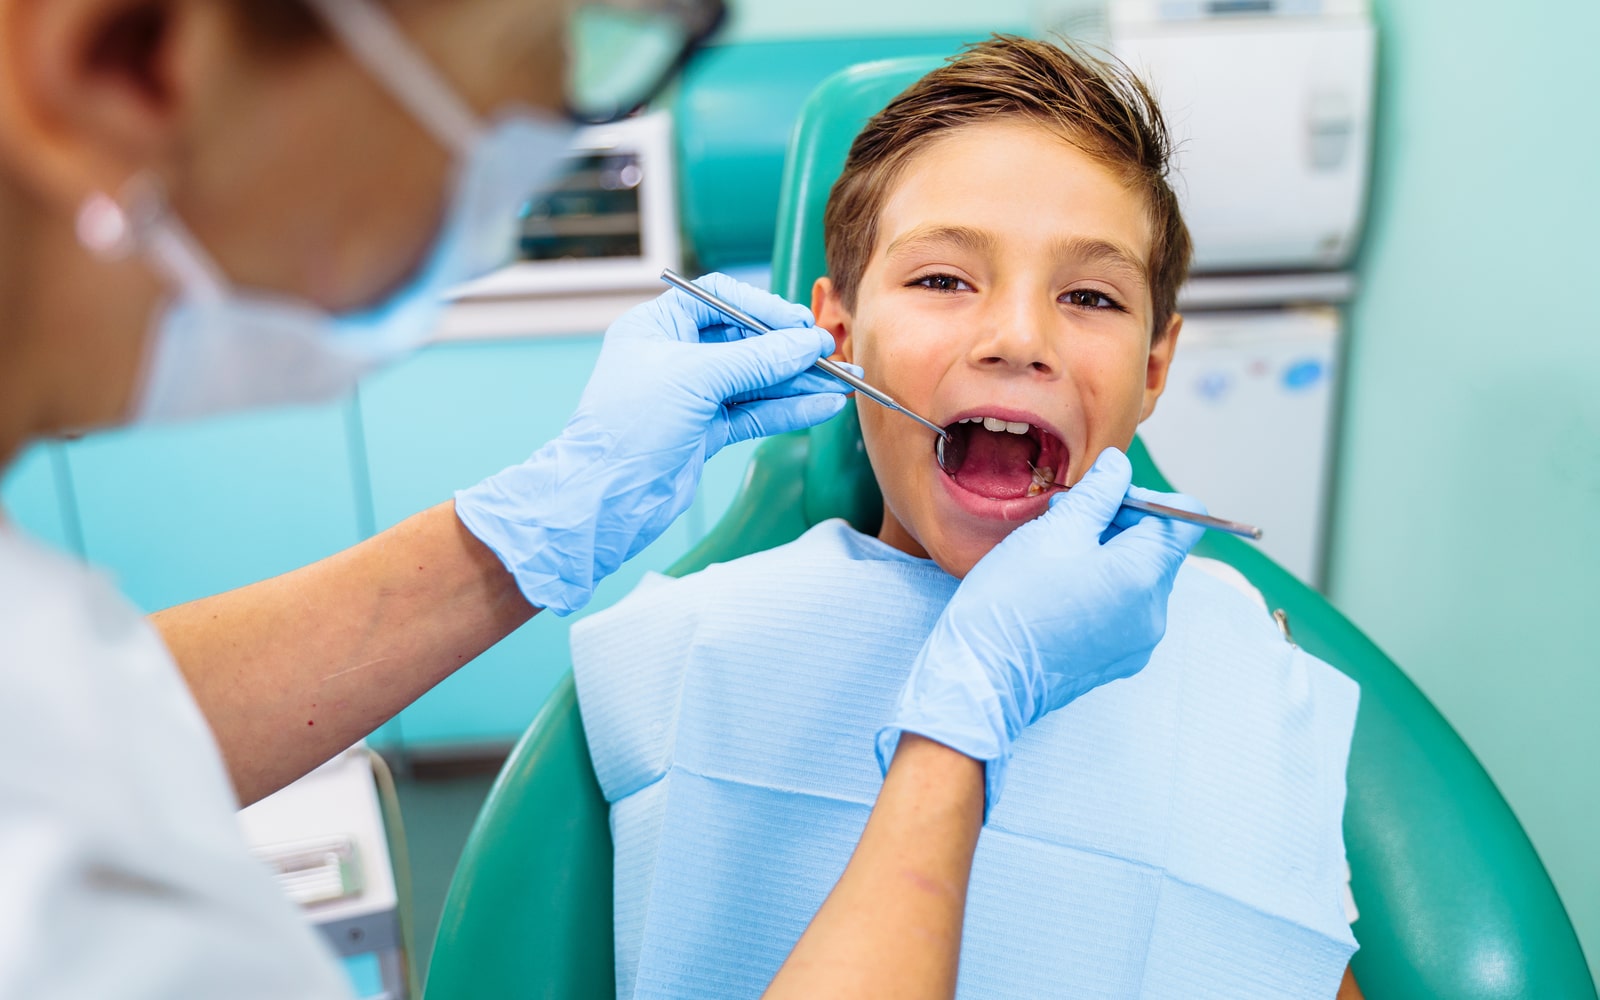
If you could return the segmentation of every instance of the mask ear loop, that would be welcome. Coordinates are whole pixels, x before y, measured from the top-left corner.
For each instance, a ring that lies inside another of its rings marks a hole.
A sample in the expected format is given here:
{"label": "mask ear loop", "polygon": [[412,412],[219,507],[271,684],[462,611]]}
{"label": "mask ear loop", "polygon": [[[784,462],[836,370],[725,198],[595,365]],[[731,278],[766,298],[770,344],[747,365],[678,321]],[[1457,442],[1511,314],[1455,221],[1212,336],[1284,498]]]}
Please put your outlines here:
{"label": "mask ear loop", "polygon": [[[113,264],[140,254],[148,267],[164,278],[180,297],[205,308],[225,304],[231,293],[231,285],[225,275],[168,206],[161,183],[151,174],[138,174],[123,185],[120,200],[98,190],[90,193],[79,207],[74,227],[80,244],[97,259]],[[133,399],[135,417],[147,406],[153,373],[158,369],[158,360],[166,346],[162,336],[149,336],[136,385],[143,387]]]}
{"label": "mask ear loop", "polygon": [[458,93],[395,24],[393,18],[370,0],[306,0],[355,58],[399,100],[441,143],[463,159],[470,155],[485,131],[478,115],[462,100]]}
{"label": "mask ear loop", "polygon": [[198,242],[168,208],[160,182],[144,173],[129,180],[124,186],[120,200],[98,191],[91,193],[80,206],[76,220],[76,235],[81,245],[100,260],[114,263],[141,252],[155,269],[187,295],[200,302],[221,302],[229,296],[230,282]]}

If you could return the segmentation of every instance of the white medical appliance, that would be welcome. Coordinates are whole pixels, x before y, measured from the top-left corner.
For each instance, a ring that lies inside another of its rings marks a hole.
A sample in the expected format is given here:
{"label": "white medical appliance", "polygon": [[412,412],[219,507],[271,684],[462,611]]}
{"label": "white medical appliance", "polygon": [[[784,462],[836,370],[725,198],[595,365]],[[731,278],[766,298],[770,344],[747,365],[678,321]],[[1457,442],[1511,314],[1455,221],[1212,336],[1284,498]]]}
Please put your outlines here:
{"label": "white medical appliance", "polygon": [[339,957],[360,1000],[405,1000],[408,994],[406,957],[400,921],[399,896],[375,768],[384,766],[364,744],[358,744],[283,789],[239,811],[238,820],[252,851],[272,872],[285,894],[297,904]]}
{"label": "white medical appliance", "polygon": [[1321,585],[1343,318],[1336,308],[1353,294],[1352,258],[1360,238],[1368,185],[1375,77],[1375,32],[1367,0],[1041,0],[1035,7],[1036,29],[1100,45],[1113,52],[1153,88],[1176,142],[1175,183],[1196,248],[1192,277],[1179,296],[1185,322],[1165,395],[1141,433],[1157,462],[1177,487],[1201,497],[1214,509],[1263,528],[1262,549],[1304,581]]}

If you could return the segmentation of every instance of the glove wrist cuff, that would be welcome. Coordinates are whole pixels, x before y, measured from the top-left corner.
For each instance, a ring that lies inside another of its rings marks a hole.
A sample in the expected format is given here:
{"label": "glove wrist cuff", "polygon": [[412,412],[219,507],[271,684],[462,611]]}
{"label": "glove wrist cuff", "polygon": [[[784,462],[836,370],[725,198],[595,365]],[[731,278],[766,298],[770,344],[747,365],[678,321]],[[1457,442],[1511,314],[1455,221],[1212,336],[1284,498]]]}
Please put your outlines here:
{"label": "glove wrist cuff", "polygon": [[596,566],[596,535],[606,488],[593,474],[602,456],[585,454],[593,448],[559,438],[535,453],[529,460],[455,493],[455,513],[464,526],[493,552],[514,578],[519,590],[530,603],[565,617],[588,603],[598,582],[610,571]]}

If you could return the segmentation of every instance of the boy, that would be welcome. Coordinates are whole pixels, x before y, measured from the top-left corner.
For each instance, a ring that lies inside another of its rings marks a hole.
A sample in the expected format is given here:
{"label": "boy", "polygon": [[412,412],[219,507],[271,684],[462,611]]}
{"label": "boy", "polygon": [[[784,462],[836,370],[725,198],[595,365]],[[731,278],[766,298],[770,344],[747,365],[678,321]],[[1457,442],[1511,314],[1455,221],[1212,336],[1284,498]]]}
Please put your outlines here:
{"label": "boy", "polygon": [[[889,713],[912,659],[960,577],[1017,525],[1043,512],[1054,489],[1076,483],[1104,448],[1125,448],[1160,396],[1182,321],[1174,309],[1191,250],[1166,174],[1168,146],[1158,110],[1140,83],[1119,70],[1049,43],[999,37],[973,47],[917,83],[865,126],[831,195],[825,221],[829,276],[816,282],[812,309],[847,359],[911,409],[949,426],[963,460],[949,473],[938,466],[928,432],[877,406],[858,409],[863,438],[885,502],[877,539],[829,521],[791,544],[675,581],[654,581],[572,633],[581,706],[615,834],[619,996],[756,996],[844,868],[880,779],[866,748]],[[1354,946],[1342,904],[1344,767],[1356,708],[1354,683],[1286,643],[1225,568],[1191,559],[1171,596],[1166,636],[1142,674],[1095,690],[1032,728],[1017,743],[1003,799],[993,805],[974,864],[961,961],[962,996],[1335,996]]]}

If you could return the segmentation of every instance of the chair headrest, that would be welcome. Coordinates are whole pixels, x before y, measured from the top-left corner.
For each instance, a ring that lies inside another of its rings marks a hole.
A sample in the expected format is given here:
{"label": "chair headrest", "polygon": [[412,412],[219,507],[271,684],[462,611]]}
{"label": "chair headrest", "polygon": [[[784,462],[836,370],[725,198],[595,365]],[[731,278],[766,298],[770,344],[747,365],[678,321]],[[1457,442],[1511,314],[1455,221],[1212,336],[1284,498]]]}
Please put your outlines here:
{"label": "chair headrest", "polygon": [[805,484],[803,499],[806,524],[813,525],[832,518],[844,518],[859,531],[876,536],[882,521],[882,496],[870,465],[861,436],[855,401],[851,400],[837,417],[810,430],[804,470]]}
{"label": "chair headrest", "polygon": [[919,56],[875,61],[849,67],[825,79],[805,102],[789,145],[781,189],[773,257],[772,290],[794,302],[809,302],[813,281],[825,273],[822,222],[828,196],[845,163],[850,146],[866,122],[905,89],[945,60],[937,56]]}

